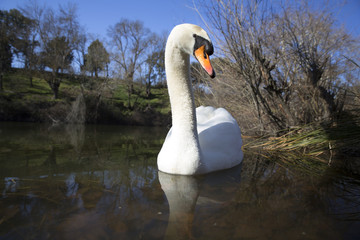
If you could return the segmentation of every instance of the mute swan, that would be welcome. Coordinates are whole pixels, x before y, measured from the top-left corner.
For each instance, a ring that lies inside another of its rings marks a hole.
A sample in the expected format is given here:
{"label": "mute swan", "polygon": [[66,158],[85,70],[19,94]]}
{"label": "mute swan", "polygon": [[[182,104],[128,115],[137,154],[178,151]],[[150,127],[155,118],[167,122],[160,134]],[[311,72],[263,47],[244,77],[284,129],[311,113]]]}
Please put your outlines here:
{"label": "mute swan", "polygon": [[160,171],[172,174],[187,175],[192,175],[203,174],[215,171],[231,168],[241,163],[243,156],[241,148],[242,142],[240,129],[236,121],[229,112],[222,108],[216,109],[212,107],[199,107],[195,110],[194,98],[190,78],[190,55],[194,56],[211,77],[215,77],[215,73],[211,65],[209,57],[213,52],[213,46],[207,34],[201,27],[191,24],[182,24],[174,27],[168,38],[165,51],[165,67],[172,114],[172,126],[167,135],[164,143],[158,155],[157,162]]}

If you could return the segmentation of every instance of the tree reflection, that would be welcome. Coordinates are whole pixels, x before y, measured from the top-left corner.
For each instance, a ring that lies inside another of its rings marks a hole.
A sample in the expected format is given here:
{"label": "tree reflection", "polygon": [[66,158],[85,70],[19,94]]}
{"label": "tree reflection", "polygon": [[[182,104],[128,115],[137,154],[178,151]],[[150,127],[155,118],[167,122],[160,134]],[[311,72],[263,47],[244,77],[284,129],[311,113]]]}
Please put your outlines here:
{"label": "tree reflection", "polygon": [[[13,166],[11,171],[1,171],[5,181],[1,194],[0,211],[7,214],[0,219],[0,236],[20,238],[35,229],[41,229],[31,238],[44,238],[42,234],[46,234],[46,238],[59,239],[77,237],[81,239],[97,239],[110,231],[116,236],[122,237],[137,236],[139,232],[139,225],[144,232],[152,229],[153,235],[159,236],[159,223],[163,223],[166,217],[157,214],[165,211],[163,206],[164,198],[157,180],[156,161],[156,154],[161,145],[161,139],[162,135],[149,128],[138,128],[137,132],[127,128],[106,128],[90,127],[84,130],[84,126],[73,125],[63,128],[59,127],[48,129],[32,130],[23,132],[22,138],[12,139],[8,142],[22,140],[24,146],[35,146],[40,154],[32,158],[32,154],[24,157],[28,163],[19,169],[27,168],[26,175],[17,173]],[[3,174],[20,177],[7,177]],[[42,159],[41,164],[36,164]]]}
{"label": "tree reflection", "polygon": [[298,239],[302,238],[317,239],[337,239],[354,237],[359,228],[360,196],[360,183],[358,177],[329,168],[323,175],[313,174],[271,158],[265,158],[261,155],[245,155],[242,165],[234,169],[196,177],[175,176],[158,173],[156,162],[156,156],[162,144],[162,135],[146,128],[137,128],[133,131],[123,128],[87,126],[83,129],[75,127],[49,129],[38,127],[29,130],[23,129],[10,137],[9,130],[3,130],[6,137],[0,139],[2,148],[0,152],[0,175],[3,180],[0,186],[0,238],[11,239],[31,238],[36,239],[148,239],[176,238],[181,239]]}
{"label": "tree reflection", "polygon": [[65,126],[65,130],[69,140],[70,144],[72,145],[75,152],[80,158],[81,154],[85,139],[85,125],[83,124],[68,124],[66,125]]}

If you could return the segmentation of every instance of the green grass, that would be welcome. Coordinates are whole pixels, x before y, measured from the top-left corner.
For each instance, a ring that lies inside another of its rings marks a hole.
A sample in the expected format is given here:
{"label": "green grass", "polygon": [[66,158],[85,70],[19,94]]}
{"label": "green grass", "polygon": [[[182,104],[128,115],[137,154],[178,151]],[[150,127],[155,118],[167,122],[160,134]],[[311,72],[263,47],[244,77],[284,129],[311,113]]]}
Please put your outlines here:
{"label": "green grass", "polygon": [[[147,98],[145,91],[145,87],[135,82],[134,87],[134,94],[131,94],[130,99],[130,108],[135,108],[143,110],[150,107],[154,110],[163,114],[168,114],[170,111],[170,107],[168,95],[166,88],[151,88],[151,95]],[[113,94],[112,99],[118,103],[124,106],[129,107],[129,97],[126,85],[120,84],[116,89]]]}
{"label": "green grass", "polygon": [[5,74],[4,80],[4,84],[3,82],[5,92],[9,91],[11,92],[15,92],[25,94],[33,94],[52,95],[52,91],[48,85],[44,80],[37,77],[34,77],[32,83],[33,81],[33,87],[30,87],[30,82],[28,78],[23,74],[19,71],[15,71],[14,73],[9,73]]}
{"label": "green grass", "polygon": [[[32,80],[33,86],[30,86],[30,81],[22,69],[13,69],[12,71],[4,75],[3,84],[4,91],[0,91],[0,104],[6,104],[6,107],[8,116],[16,115],[16,111],[21,112],[24,107],[29,109],[24,111],[33,113],[37,112],[37,107],[52,106],[57,103],[64,104],[55,111],[60,111],[63,116],[66,112],[63,106],[66,105],[69,109],[72,103],[81,92],[81,88],[80,83],[71,76],[65,74],[61,75],[62,79],[59,90],[58,99],[55,100],[53,92],[46,81],[42,77],[41,73],[36,73]],[[87,82],[84,86],[85,97],[89,104],[96,104],[98,94],[97,89],[102,89],[101,96],[102,103],[101,107],[107,112],[107,116],[113,115],[120,119],[119,110],[122,116],[132,117],[134,110],[138,113],[151,111],[153,113],[166,116],[170,111],[170,107],[167,90],[166,88],[152,88],[150,97],[146,96],[145,86],[138,83],[134,83],[134,93],[130,97],[130,106],[127,87],[124,83],[117,83],[116,88],[110,87],[101,88],[102,81],[88,77]],[[89,109],[95,109],[96,107],[90,107]],[[34,116],[33,119],[39,119]]]}

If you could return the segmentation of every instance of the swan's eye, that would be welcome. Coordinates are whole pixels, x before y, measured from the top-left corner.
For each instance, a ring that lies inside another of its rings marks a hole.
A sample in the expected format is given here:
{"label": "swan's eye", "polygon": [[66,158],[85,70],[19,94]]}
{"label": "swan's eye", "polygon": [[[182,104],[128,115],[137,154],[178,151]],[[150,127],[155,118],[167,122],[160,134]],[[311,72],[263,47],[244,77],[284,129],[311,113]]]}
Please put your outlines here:
{"label": "swan's eye", "polygon": [[204,47],[204,56],[205,60],[207,56],[205,56],[206,53],[209,56],[213,54],[213,47],[212,43],[208,40],[202,37],[195,34],[193,34],[193,36],[195,39],[194,50],[192,51],[196,52],[194,51],[200,48],[200,47]]}

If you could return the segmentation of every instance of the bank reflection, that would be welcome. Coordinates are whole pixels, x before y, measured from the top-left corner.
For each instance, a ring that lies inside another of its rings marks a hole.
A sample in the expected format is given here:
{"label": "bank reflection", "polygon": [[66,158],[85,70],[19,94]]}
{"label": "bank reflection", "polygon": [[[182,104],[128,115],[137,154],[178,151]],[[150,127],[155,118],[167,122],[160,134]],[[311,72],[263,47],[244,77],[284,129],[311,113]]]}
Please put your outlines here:
{"label": "bank reflection", "polygon": [[175,176],[157,173],[156,158],[166,132],[162,135],[157,129],[104,126],[87,126],[83,128],[76,126],[59,127],[50,129],[40,125],[14,125],[13,129],[0,123],[0,214],[0,239],[23,239],[27,237],[31,239],[163,239],[164,237],[178,239],[347,239],[357,238],[360,227],[360,181],[358,176],[348,174],[326,166],[326,170],[321,174],[301,170],[298,165],[286,165],[281,159],[266,157],[262,154],[246,154],[242,165],[234,169],[196,177]]}

